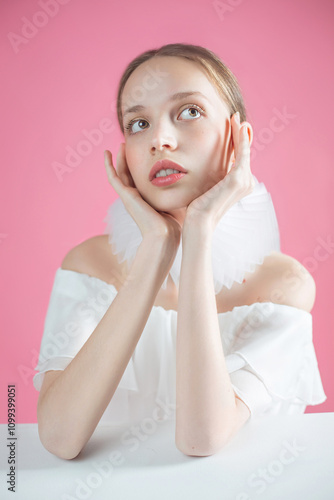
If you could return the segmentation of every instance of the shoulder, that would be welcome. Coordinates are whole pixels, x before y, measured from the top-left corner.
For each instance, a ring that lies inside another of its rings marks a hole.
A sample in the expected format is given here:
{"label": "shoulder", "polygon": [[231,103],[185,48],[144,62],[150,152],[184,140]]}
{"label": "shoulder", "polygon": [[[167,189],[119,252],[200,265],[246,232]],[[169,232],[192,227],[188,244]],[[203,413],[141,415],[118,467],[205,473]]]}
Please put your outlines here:
{"label": "shoulder", "polygon": [[104,236],[99,235],[90,238],[82,242],[74,247],[68,251],[63,260],[61,266],[63,269],[67,269],[75,271],[80,271],[82,268],[82,266],[86,266],[96,261],[103,250],[103,244]]}
{"label": "shoulder", "polygon": [[278,252],[272,252],[264,261],[260,268],[258,275],[257,288],[263,301],[268,301],[298,308],[311,313],[315,300],[316,294],[316,285],[312,276],[306,268],[298,261],[289,255]]}
{"label": "shoulder", "polygon": [[62,269],[71,270],[76,272],[83,273],[99,278],[102,280],[113,284],[114,280],[115,262],[114,256],[110,250],[110,247],[108,241],[108,235],[98,235],[90,238],[70,249],[63,259],[61,266]]}

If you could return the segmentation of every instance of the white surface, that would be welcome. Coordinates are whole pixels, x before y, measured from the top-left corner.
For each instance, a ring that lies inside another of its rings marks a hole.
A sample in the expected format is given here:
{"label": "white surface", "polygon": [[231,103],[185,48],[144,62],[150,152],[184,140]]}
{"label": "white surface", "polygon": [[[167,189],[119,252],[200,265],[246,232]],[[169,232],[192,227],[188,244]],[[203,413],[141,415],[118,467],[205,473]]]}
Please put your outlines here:
{"label": "white surface", "polygon": [[[17,467],[16,472],[16,493],[7,492],[6,477],[9,467],[7,463],[7,425],[0,425],[1,449],[1,471],[0,500],[9,498],[19,500],[71,500],[75,499],[122,500],[189,500],[334,500],[334,413],[256,417],[246,424],[219,453],[208,457],[187,457],[177,450],[174,443],[175,422],[171,420],[157,423],[155,430],[142,423],[141,440],[133,435],[130,427],[100,423],[81,454],[75,460],[61,460],[45,450],[39,440],[37,424],[19,424],[16,428],[17,443],[16,448]],[[122,463],[112,467],[111,454],[118,450]],[[105,477],[95,466],[103,463],[108,473]],[[260,477],[261,470],[267,472],[268,481]],[[121,440],[122,432],[127,432],[128,441]],[[86,489],[79,489],[79,484],[86,485]],[[288,448],[296,446],[294,454]]]}

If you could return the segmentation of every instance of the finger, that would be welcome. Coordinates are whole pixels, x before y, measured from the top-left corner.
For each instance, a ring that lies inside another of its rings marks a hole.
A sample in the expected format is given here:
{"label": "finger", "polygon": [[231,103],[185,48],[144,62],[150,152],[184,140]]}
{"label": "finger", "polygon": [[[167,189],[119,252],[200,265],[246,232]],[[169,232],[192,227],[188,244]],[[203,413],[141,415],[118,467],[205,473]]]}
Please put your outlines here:
{"label": "finger", "polygon": [[104,159],[105,167],[107,172],[108,178],[112,179],[114,176],[114,168],[112,162],[112,155],[110,151],[109,150],[105,150],[104,153]]}
{"label": "finger", "polygon": [[112,162],[112,155],[110,151],[106,150],[104,151],[105,167],[107,172],[108,180],[109,182],[118,194],[121,192],[123,187],[124,187],[122,182],[120,178],[119,178],[115,169]]}
{"label": "finger", "polygon": [[238,153],[239,145],[239,139],[240,121],[240,117],[239,112],[236,112],[232,117],[231,121],[232,125],[232,134],[234,149],[233,156],[234,156],[233,160],[235,161]]}
{"label": "finger", "polygon": [[240,120],[240,115],[238,111],[237,112],[233,114],[231,118],[232,132],[232,139],[233,149],[232,153],[231,158],[232,163],[234,163],[236,159],[238,153],[239,145],[240,139],[239,141]]}
{"label": "finger", "polygon": [[[232,117],[231,121],[232,125],[232,129],[234,149],[234,161],[238,156],[238,152],[240,143],[241,143],[246,139],[248,139],[248,144],[250,145],[252,138],[252,130],[251,125],[247,122],[242,122],[240,125],[240,115],[237,111]],[[243,129],[245,126],[247,130],[247,134],[244,135]]]}
{"label": "finger", "polygon": [[119,151],[118,150],[117,161],[116,163],[117,165],[116,169],[118,173],[124,184],[128,187],[135,187],[135,184],[132,177],[127,164],[125,153],[125,144],[121,143]]}
{"label": "finger", "polygon": [[236,162],[235,161],[236,166],[241,166],[245,168],[250,168],[250,150],[249,131],[248,133],[249,125],[246,121],[240,127],[239,132],[239,136],[238,147],[237,151]]}

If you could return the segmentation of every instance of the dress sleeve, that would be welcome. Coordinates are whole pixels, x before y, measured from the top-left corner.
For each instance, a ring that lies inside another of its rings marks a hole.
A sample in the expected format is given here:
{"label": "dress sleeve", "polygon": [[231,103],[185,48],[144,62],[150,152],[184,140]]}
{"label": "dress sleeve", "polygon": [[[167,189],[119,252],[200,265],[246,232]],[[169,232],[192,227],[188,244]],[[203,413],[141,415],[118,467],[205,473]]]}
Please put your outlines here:
{"label": "dress sleeve", "polygon": [[316,405],[322,403],[327,399],[323,389],[316,356],[312,339],[312,315],[306,311],[290,306],[268,302],[236,307],[226,314],[218,315],[226,361],[232,385],[238,397],[243,400],[250,410],[252,415],[260,415],[283,413],[303,413],[307,405]]}
{"label": "dress sleeve", "polygon": [[[44,325],[44,330],[41,342],[38,363],[35,369],[36,373],[33,379],[33,385],[40,392],[45,372],[51,370],[64,370],[76,355],[92,333],[104,315],[117,294],[115,287],[97,278],[85,274],[59,268],[56,272]],[[118,386],[130,390],[138,390],[134,374],[132,359],[131,359]]]}

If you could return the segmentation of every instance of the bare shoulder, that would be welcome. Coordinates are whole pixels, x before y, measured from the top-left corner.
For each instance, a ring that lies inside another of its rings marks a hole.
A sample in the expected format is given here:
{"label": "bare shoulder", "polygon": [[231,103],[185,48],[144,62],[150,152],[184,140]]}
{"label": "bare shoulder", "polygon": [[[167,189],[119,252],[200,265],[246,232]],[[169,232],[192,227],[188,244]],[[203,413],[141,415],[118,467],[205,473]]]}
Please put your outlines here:
{"label": "bare shoulder", "polygon": [[278,252],[273,252],[266,257],[263,263],[260,267],[257,279],[257,288],[263,301],[268,301],[291,306],[311,312],[315,301],[316,293],[316,285],[312,276],[309,272],[301,263],[291,256]]}
{"label": "bare shoulder", "polygon": [[61,264],[61,268],[87,274],[98,278],[108,283],[115,284],[116,273],[116,260],[110,249],[110,246],[108,242],[108,235],[98,235],[90,238],[73,247],[65,256]]}

